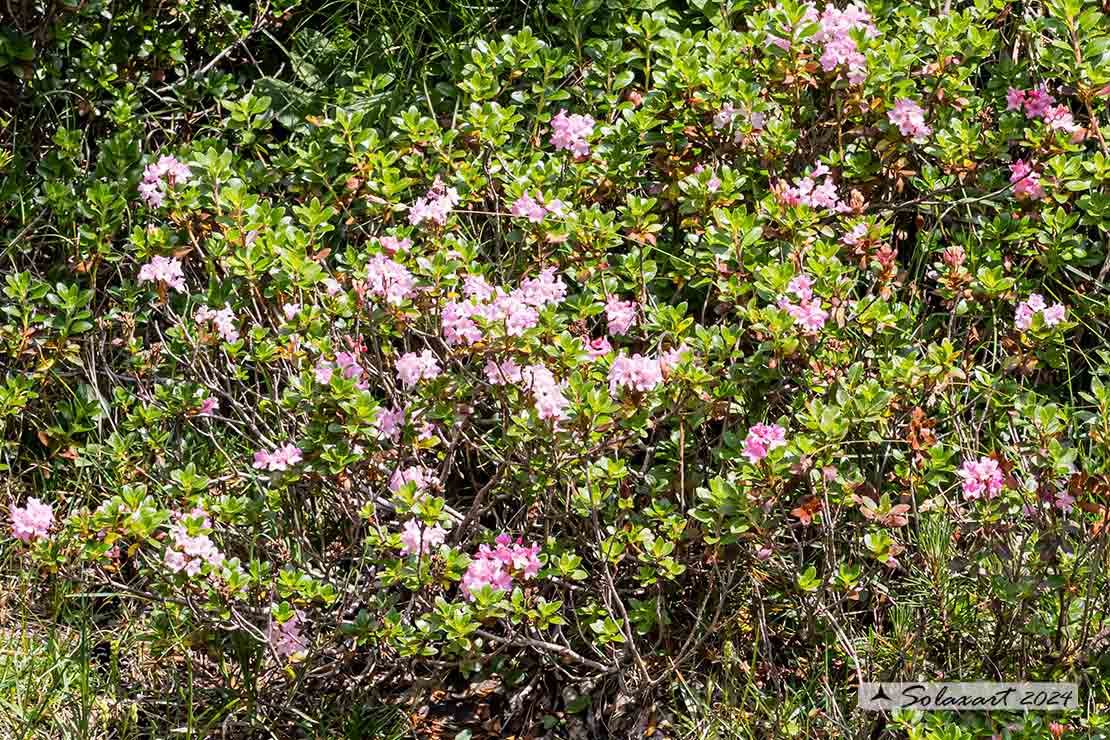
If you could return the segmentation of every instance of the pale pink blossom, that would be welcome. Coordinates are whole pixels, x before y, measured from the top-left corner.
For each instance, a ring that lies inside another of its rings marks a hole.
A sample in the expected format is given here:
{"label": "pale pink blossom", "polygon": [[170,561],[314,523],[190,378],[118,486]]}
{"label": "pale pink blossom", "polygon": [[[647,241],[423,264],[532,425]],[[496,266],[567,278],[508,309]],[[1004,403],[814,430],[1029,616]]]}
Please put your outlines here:
{"label": "pale pink blossom", "polygon": [[395,442],[400,438],[405,420],[405,408],[391,408],[387,409],[383,408],[379,412],[375,425],[377,434],[380,438],[389,439]]}
{"label": "pale pink blossom", "polygon": [[608,377],[611,395],[616,396],[620,388],[625,387],[641,392],[651,391],[662,382],[662,373],[658,359],[645,357],[638,354],[628,356],[622,353],[615,358],[611,367]]}
{"label": "pale pink blossom", "polygon": [[300,448],[290,443],[286,443],[271,452],[261,450],[254,453],[253,467],[257,469],[263,469],[273,472],[284,471],[303,460],[303,454]]}
{"label": "pale pink blossom", "polygon": [[393,255],[399,252],[406,252],[410,250],[412,246],[412,241],[408,238],[403,238],[399,239],[394,236],[387,235],[378,238],[379,243],[388,255]]}
{"label": "pale pink blossom", "polygon": [[637,315],[637,304],[632,301],[621,301],[615,296],[609,296],[605,306],[609,335],[618,335],[625,334],[635,322]]}
{"label": "pale pink blossom", "polygon": [[1041,186],[1039,174],[1022,160],[1018,160],[1011,164],[1011,174],[1010,181],[1014,186],[1014,196],[1019,199],[1039,200],[1045,197],[1045,192]]}
{"label": "pale pink blossom", "polygon": [[430,350],[425,350],[420,353],[410,352],[404,354],[397,360],[396,367],[398,378],[406,389],[414,386],[422,379],[432,379],[440,375],[441,369],[435,356]]}
{"label": "pale pink blossom", "polygon": [[367,290],[369,294],[385,298],[387,302],[393,305],[399,305],[413,293],[415,281],[409,270],[402,265],[382,255],[377,255],[370,259],[367,268]]}
{"label": "pale pink blossom", "polygon": [[592,360],[597,360],[607,355],[613,351],[612,345],[606,337],[600,337],[590,341],[586,346],[586,351]]}
{"label": "pale pink blossom", "polygon": [[446,540],[447,530],[437,525],[426,527],[416,519],[410,519],[405,522],[401,536],[402,545],[401,550],[402,556],[419,554],[426,554],[439,547]]}
{"label": "pale pink blossom", "polygon": [[579,157],[587,156],[591,150],[587,140],[593,133],[595,124],[594,120],[589,116],[574,114],[568,116],[565,110],[561,110],[551,121],[553,131],[551,141],[556,150],[567,150]]}
{"label": "pale pink blossom", "polygon": [[437,177],[425,197],[420,198],[411,206],[409,214],[409,223],[415,226],[427,220],[441,226],[445,225],[450,211],[456,207],[460,201],[458,194],[455,188],[446,187],[444,183]]}
{"label": "pale pink blossom", "polygon": [[932,132],[931,128],[924,123],[924,110],[914,101],[904,98],[896,101],[894,108],[888,112],[888,117],[891,123],[897,126],[902,135],[910,138],[917,143],[923,143]]}
{"label": "pale pink blossom", "polygon": [[138,282],[161,282],[179,292],[185,292],[184,276],[180,259],[160,256],[154,256],[149,263],[143,266],[138,275]]}
{"label": "pale pink blossom", "polygon": [[196,313],[196,322],[201,323],[211,321],[223,339],[228,342],[233,342],[238,340],[240,336],[236,324],[236,317],[228,305],[224,309],[214,310],[207,307],[199,307]]}
{"label": "pale pink blossom", "polygon": [[212,415],[214,411],[218,409],[219,403],[217,397],[206,397],[197,408],[196,413],[199,416]]}
{"label": "pale pink blossom", "polygon": [[282,309],[287,321],[292,321],[300,312],[302,308],[301,304],[297,303],[287,303],[283,305]]}
{"label": "pale pink blossom", "polygon": [[405,483],[412,483],[415,487],[417,494],[421,494],[431,488],[439,487],[441,483],[439,479],[431,469],[422,465],[414,465],[403,469],[399,468],[392,474],[389,484],[389,490],[396,494]]}
{"label": "pale pink blossom", "polygon": [[304,621],[304,614],[297,610],[292,617],[283,623],[279,624],[272,622],[269,629],[269,642],[274,652],[279,658],[284,659],[307,650],[308,644],[301,631]]}
{"label": "pale pink blossom", "polygon": [[36,539],[48,537],[49,533],[55,522],[53,510],[51,505],[42,503],[39,499],[33,497],[28,499],[24,507],[11,507],[12,535],[23,542],[28,543]]}
{"label": "pale pink blossom", "polygon": [[1033,293],[1024,301],[1018,305],[1015,314],[1015,327],[1023,332],[1031,328],[1033,319],[1037,313],[1041,313],[1043,324],[1050,327],[1055,326],[1066,318],[1066,308],[1060,303],[1056,303],[1051,306],[1048,305],[1040,294]]}
{"label": "pale pink blossom", "polygon": [[511,590],[514,576],[527,581],[537,576],[540,568],[539,555],[542,549],[536,543],[526,547],[519,538],[514,544],[508,534],[502,534],[496,538],[494,549],[487,545],[481,545],[463,576],[461,584],[461,592],[472,601],[475,597],[475,592],[487,586],[496,591],[506,591]]}

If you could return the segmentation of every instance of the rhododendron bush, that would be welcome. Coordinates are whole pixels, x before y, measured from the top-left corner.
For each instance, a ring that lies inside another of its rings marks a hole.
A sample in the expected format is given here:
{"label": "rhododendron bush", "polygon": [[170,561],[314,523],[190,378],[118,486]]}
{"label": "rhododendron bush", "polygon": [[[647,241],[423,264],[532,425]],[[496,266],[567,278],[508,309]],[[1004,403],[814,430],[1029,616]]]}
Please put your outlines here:
{"label": "rhododendron bush", "polygon": [[[226,721],[312,733],[321,697],[354,690],[388,703],[490,678],[505,692],[552,696],[538,713],[509,703],[490,734],[564,733],[588,707],[611,725],[588,724],[594,736],[642,732],[680,683],[709,671],[744,672],[769,697],[811,686],[809,733],[833,738],[877,720],[892,736],[921,717],[875,718],[854,708],[857,680],[1077,680],[1097,708],[1110,626],[1106,523],[1110,513],[1110,291],[1110,156],[1103,132],[1110,102],[1110,20],[1098,3],[985,1],[956,3],[591,2],[549,7],[545,35],[519,25],[467,41],[464,52],[408,81],[370,72],[311,84],[300,56],[292,71],[229,61],[277,51],[255,32],[286,10],[243,15],[244,43],[213,38],[140,57],[118,78],[86,81],[91,108],[49,131],[31,158],[7,158],[0,328],[0,452],[8,581],[43,623],[69,624],[70,600],[98,599],[97,630],[138,624],[155,684],[188,665],[210,727]],[[0,137],[15,152],[57,75],[44,48],[12,84],[22,95]],[[188,3],[159,22],[182,33],[209,12]],[[162,126],[157,96],[174,94],[189,113]],[[125,681],[109,714],[142,699]],[[117,640],[113,661],[140,660]]]}

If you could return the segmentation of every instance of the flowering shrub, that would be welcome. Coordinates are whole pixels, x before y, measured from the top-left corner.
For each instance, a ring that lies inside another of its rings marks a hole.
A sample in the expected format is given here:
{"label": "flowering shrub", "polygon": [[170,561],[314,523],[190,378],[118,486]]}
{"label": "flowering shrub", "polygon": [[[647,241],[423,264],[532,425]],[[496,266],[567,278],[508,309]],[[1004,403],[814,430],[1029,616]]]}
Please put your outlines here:
{"label": "flowering shrub", "polygon": [[[834,674],[826,690],[848,692],[859,676],[1099,679],[1097,658],[1105,647],[1110,345],[1106,338],[1110,158],[1101,127],[1110,97],[1110,21],[1095,4],[1054,0],[1034,5],[983,2],[936,9],[897,3],[556,3],[560,32],[541,40],[528,27],[473,42],[433,85],[411,87],[373,74],[290,117],[263,76],[188,82],[210,119],[169,137],[128,112],[141,92],[111,84],[110,125],[90,159],[59,128],[39,173],[25,173],[42,217],[8,212],[9,258],[0,305],[2,464],[11,536],[3,546],[38,589],[79,590],[141,600],[152,635],[192,634],[181,650],[242,656],[276,683],[368,674],[401,688],[488,674],[513,687],[547,679],[561,686],[559,714],[623,696],[660,696],[685,670],[716,664],[725,641],[755,647],[743,664],[780,688],[815,665]],[[395,86],[402,102],[392,111],[376,97]],[[212,672],[224,691],[247,691]]]}

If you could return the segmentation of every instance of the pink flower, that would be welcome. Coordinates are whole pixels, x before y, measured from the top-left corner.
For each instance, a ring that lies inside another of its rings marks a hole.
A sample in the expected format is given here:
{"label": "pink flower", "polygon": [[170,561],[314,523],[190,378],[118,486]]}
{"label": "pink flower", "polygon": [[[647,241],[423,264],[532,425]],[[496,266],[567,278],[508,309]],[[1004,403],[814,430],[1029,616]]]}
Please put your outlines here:
{"label": "pink flower", "polygon": [[427,219],[440,226],[445,225],[450,211],[458,205],[459,197],[456,189],[446,187],[438,177],[435,181],[425,197],[420,198],[410,207],[409,221],[414,227]]}
{"label": "pink flower", "polygon": [[430,527],[424,527],[422,523],[415,519],[411,519],[405,522],[401,538],[402,543],[401,552],[402,556],[417,554],[426,554],[437,548],[445,541],[447,530],[437,525]]}
{"label": "pink flower", "polygon": [[859,223],[853,227],[850,231],[843,236],[841,241],[846,245],[851,246],[855,246],[868,237],[869,227],[867,223]]}
{"label": "pink flower", "polygon": [[1038,200],[1046,196],[1040,183],[1039,174],[1022,160],[1017,160],[1011,166],[1011,174],[1010,181],[1014,186],[1014,196],[1020,200],[1027,198],[1033,200]]}
{"label": "pink flower", "polygon": [[302,450],[291,443],[287,443],[271,452],[267,452],[263,450],[258,451],[254,454],[253,467],[257,469],[264,469],[272,472],[285,471],[291,466],[301,462],[303,458]]}
{"label": "pink flower", "polygon": [[788,292],[794,293],[796,297],[803,301],[808,301],[812,299],[813,295],[812,288],[814,284],[813,279],[808,276],[803,274],[795,277],[790,281],[787,287]]}
{"label": "pink flower", "polygon": [[236,318],[230,307],[226,307],[218,311],[205,307],[198,308],[196,315],[196,322],[201,323],[209,321],[213,323],[223,339],[228,342],[233,342],[238,340],[240,336],[236,326]]}
{"label": "pink flower", "polygon": [[965,499],[974,500],[982,497],[993,498],[1002,490],[1004,483],[1003,473],[997,461],[988,457],[980,457],[978,461],[965,460],[959,474],[963,480],[962,488]]}
{"label": "pink flower", "polygon": [[406,389],[411,388],[423,379],[432,379],[440,375],[441,370],[436,358],[430,350],[425,350],[419,354],[412,352],[406,353],[399,358],[396,364],[398,378]]}
{"label": "pink flower", "polygon": [[521,370],[521,381],[526,389],[532,393],[537,413],[540,419],[558,421],[567,418],[566,409],[570,403],[563,393],[563,385],[557,383],[551,371],[542,365],[531,365]]}
{"label": "pink flower", "polygon": [[652,390],[662,382],[662,375],[659,360],[645,357],[635,353],[630,357],[622,353],[615,358],[612,365],[608,376],[611,395],[616,396],[619,388],[625,387],[633,389],[639,392],[647,392]]}
{"label": "pink flower", "polygon": [[599,337],[589,342],[586,346],[586,351],[592,360],[596,360],[607,355],[613,351],[612,345],[606,337]]}
{"label": "pink flower", "polygon": [[779,425],[773,425],[757,424],[749,429],[745,442],[744,454],[751,464],[755,464],[764,459],[771,450],[786,445],[785,429]]}
{"label": "pink flower", "polygon": [[898,127],[901,135],[912,138],[915,143],[923,143],[933,131],[924,123],[924,110],[915,102],[908,99],[898,99],[895,104],[894,109],[887,114],[890,122]]}
{"label": "pink flower", "polygon": [[206,397],[198,407],[196,413],[199,416],[211,415],[214,411],[218,409],[218,399],[214,397]]}
{"label": "pink flower", "polygon": [[1033,318],[1037,312],[1041,313],[1044,325],[1051,327],[1057,325],[1066,318],[1066,309],[1062,304],[1058,303],[1048,306],[1040,294],[1032,293],[1026,300],[1019,304],[1015,312],[1015,327],[1021,331],[1025,331],[1031,328]]}
{"label": "pink flower", "polygon": [[1021,110],[1025,104],[1026,100],[1026,93],[1020,89],[1009,87],[1006,98],[1007,102],[1006,111]]}
{"label": "pink flower", "polygon": [[491,359],[487,363],[484,369],[487,379],[491,384],[496,385],[515,384],[520,382],[522,378],[522,368],[511,358],[499,363]]}
{"label": "pink flower", "polygon": [[484,302],[490,300],[494,294],[494,289],[482,275],[467,275],[464,279],[464,286],[463,291],[466,296],[477,301]]}
{"label": "pink flower", "polygon": [[[170,541],[164,554],[164,563],[171,572],[184,572],[191,577],[196,575],[206,563],[214,568],[221,567],[226,559],[205,531],[211,529],[211,523],[206,512],[200,508],[196,508],[187,514],[177,513],[175,524],[170,527]],[[191,535],[190,530],[199,532]]]}
{"label": "pink flower", "polygon": [[386,409],[382,408],[379,413],[376,423],[376,428],[378,436],[396,441],[400,438],[402,432],[405,419],[405,408],[394,408]]}
{"label": "pink flower", "polygon": [[414,279],[409,270],[402,265],[382,255],[377,255],[369,261],[367,268],[367,291],[372,295],[383,297],[391,304],[399,305],[412,294],[414,287]]}
{"label": "pink flower", "polygon": [[11,511],[12,523],[12,535],[27,544],[38,538],[46,538],[55,522],[53,510],[51,504],[44,504],[37,498],[29,498],[24,507],[12,507]]}
{"label": "pink flower", "polygon": [[[820,30],[812,37],[814,41],[826,45],[820,59],[823,69],[828,72],[842,66],[847,70],[846,77],[851,84],[861,84],[866,77],[866,59],[851,34],[854,30],[860,32],[864,38],[873,38],[879,34],[868,12],[859,3],[851,3],[841,11],[831,4],[826,7],[820,18]],[[810,3],[804,21],[815,18],[816,12]]]}
{"label": "pink flower", "polygon": [[608,331],[610,335],[626,334],[629,329],[635,322],[637,313],[637,303],[630,301],[621,301],[615,296],[610,296],[605,307],[608,325]]}
{"label": "pink flower", "polygon": [[421,494],[433,487],[439,487],[441,484],[439,479],[430,468],[420,465],[416,465],[403,469],[396,469],[390,479],[389,490],[396,494],[405,483],[412,483],[415,487],[417,494]]}
{"label": "pink flower", "polygon": [[332,363],[320,358],[315,368],[315,378],[317,383],[321,385],[328,385],[333,375],[334,367]]}
{"label": "pink flower", "polygon": [[283,305],[282,309],[287,321],[291,321],[301,312],[301,304],[297,303],[287,303]]}
{"label": "pink flower", "polygon": [[1049,108],[1055,104],[1055,100],[1052,95],[1047,92],[1047,88],[1041,87],[1027,92],[1025,100],[1025,111],[1028,118],[1040,118],[1047,112]]}
{"label": "pink flower", "polygon": [[393,255],[400,251],[406,252],[410,250],[412,245],[411,239],[407,238],[398,239],[396,236],[386,236],[378,237],[379,244],[389,255]]}
{"label": "pink flower", "polygon": [[539,223],[543,221],[547,213],[546,209],[543,206],[542,202],[538,202],[525,192],[525,193],[514,202],[511,208],[511,215],[519,217],[527,217],[530,222],[535,223]]}
{"label": "pink flower", "polygon": [[539,320],[539,314],[525,299],[524,293],[518,290],[508,294],[503,293],[495,299],[492,309],[491,316],[497,319],[504,320],[507,334],[511,336],[521,336],[528,329],[535,327]]}
{"label": "pink flower", "polygon": [[540,567],[539,556],[541,549],[539,545],[524,546],[519,538],[514,544],[506,533],[496,538],[495,548],[482,544],[462,577],[461,588],[464,595],[472,601],[475,597],[475,592],[487,586],[496,591],[507,591],[511,589],[514,575],[528,581],[538,575]]}
{"label": "pink flower", "polygon": [[523,302],[531,306],[540,307],[547,305],[556,305],[564,299],[567,291],[567,286],[557,274],[555,268],[549,267],[542,270],[537,278],[526,279],[522,281],[520,291]]}
{"label": "pink flower", "polygon": [[168,258],[160,256],[154,256],[149,263],[141,268],[138,277],[138,282],[161,282],[179,292],[186,292],[181,261],[176,258]]}
{"label": "pink flower", "polygon": [[483,333],[471,316],[478,315],[478,307],[473,301],[459,302],[452,301],[445,304],[441,316],[444,338],[448,345],[452,346],[473,344],[483,339]]}
{"label": "pink flower", "polygon": [[950,268],[955,269],[963,265],[966,259],[966,255],[964,250],[961,246],[955,245],[946,248],[942,254],[942,259]]}
{"label": "pink flower", "polygon": [[662,372],[668,373],[673,369],[678,366],[690,352],[684,343],[660,354],[658,362]]}
{"label": "pink flower", "polygon": [[579,157],[587,156],[590,151],[589,144],[587,140],[593,133],[595,122],[591,117],[582,115],[574,114],[567,116],[565,110],[561,110],[551,121],[553,131],[551,142],[556,150],[567,150]]}
{"label": "pink flower", "polygon": [[269,640],[274,653],[280,658],[284,659],[306,650],[308,645],[300,630],[303,624],[304,614],[297,610],[291,618],[282,624],[271,623],[269,631]]}
{"label": "pink flower", "polygon": [[162,156],[155,162],[150,164],[144,169],[143,180],[138,187],[141,198],[151,207],[158,207],[162,205],[165,192],[169,186],[184,184],[191,176],[191,172],[188,167],[171,156]]}
{"label": "pink flower", "polygon": [[[842,213],[851,210],[850,206],[839,200],[834,182],[826,165],[820,163],[809,175],[795,180],[794,186],[789,186],[783,181],[779,181],[772,186],[772,191],[777,200],[787,206],[805,205],[815,209],[827,209]],[[817,183],[820,176],[825,178],[823,182]]]}

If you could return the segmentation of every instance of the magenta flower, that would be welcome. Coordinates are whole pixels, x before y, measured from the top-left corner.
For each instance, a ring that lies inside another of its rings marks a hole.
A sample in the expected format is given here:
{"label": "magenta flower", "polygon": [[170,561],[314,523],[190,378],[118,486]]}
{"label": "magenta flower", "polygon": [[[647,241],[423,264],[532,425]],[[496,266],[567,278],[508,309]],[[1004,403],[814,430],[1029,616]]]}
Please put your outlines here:
{"label": "magenta flower", "polygon": [[46,538],[55,521],[53,510],[51,504],[44,504],[37,498],[28,498],[25,507],[11,507],[12,535],[25,543],[29,543],[35,539]]}
{"label": "magenta flower", "polygon": [[1007,111],[1021,110],[1024,106],[1026,102],[1026,92],[1018,88],[1009,87],[1006,98],[1007,104]]}
{"label": "magenta flower", "polygon": [[1020,200],[1025,199],[1038,200],[1045,197],[1045,192],[1040,183],[1039,174],[1022,160],[1018,160],[1011,164],[1011,174],[1010,181],[1014,186],[1014,196]]}
{"label": "magenta flower", "polygon": [[978,461],[970,460],[965,460],[960,470],[959,474],[963,480],[962,488],[965,499],[972,500],[984,497],[989,499],[997,495],[1002,489],[1004,485],[1004,477],[1001,468],[996,460],[983,456]]}
{"label": "magenta flower", "polygon": [[160,256],[154,256],[149,263],[141,268],[138,277],[138,282],[161,282],[179,292],[186,292],[181,261],[176,258],[168,258]]}
{"label": "magenta flower", "polygon": [[212,415],[213,412],[218,409],[219,402],[217,398],[213,397],[207,397],[201,402],[196,411],[197,416],[201,416]]}
{"label": "magenta flower", "polygon": [[770,451],[786,444],[785,429],[779,425],[757,424],[749,429],[745,442],[744,455],[752,464],[756,464],[767,456]]}
{"label": "magenta flower", "polygon": [[[815,209],[828,209],[840,213],[851,211],[850,207],[839,199],[835,184],[827,166],[820,163],[810,174],[802,178],[796,179],[793,186],[788,185],[783,181],[779,181],[772,186],[772,191],[779,202],[788,206],[805,205]],[[824,182],[818,183],[820,177],[825,177]]]}
{"label": "magenta flower", "polygon": [[473,600],[475,591],[487,586],[496,591],[506,591],[511,590],[514,576],[529,580],[538,575],[540,567],[539,556],[541,549],[539,545],[524,546],[519,538],[515,544],[506,533],[497,537],[494,549],[487,545],[481,545],[464,574],[461,584],[461,590],[466,597]]}

